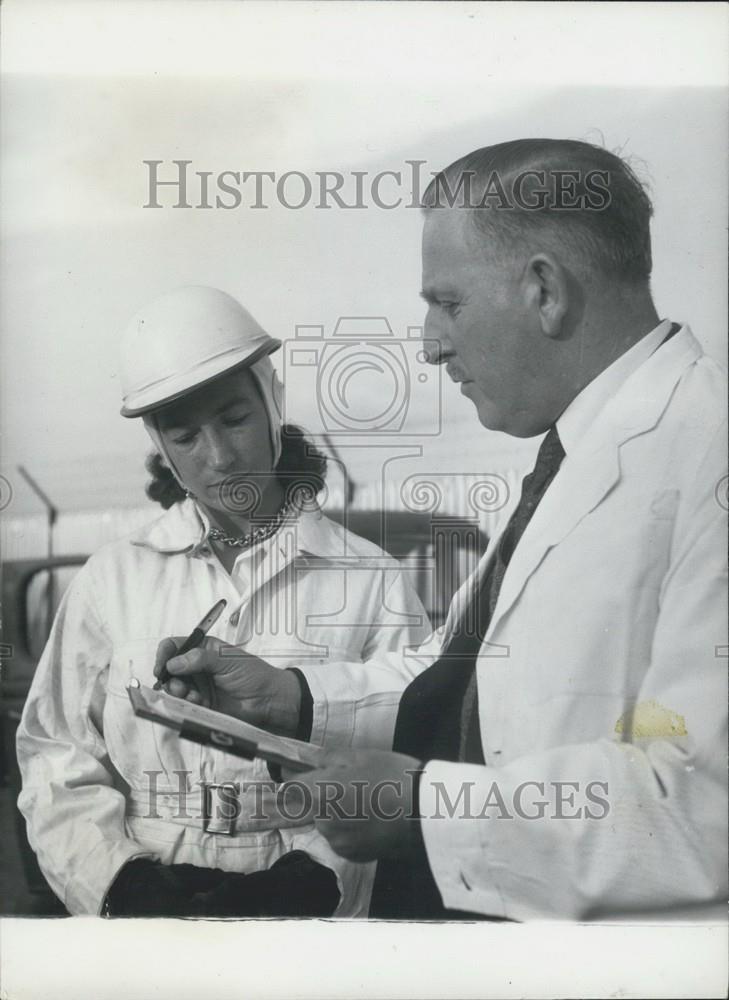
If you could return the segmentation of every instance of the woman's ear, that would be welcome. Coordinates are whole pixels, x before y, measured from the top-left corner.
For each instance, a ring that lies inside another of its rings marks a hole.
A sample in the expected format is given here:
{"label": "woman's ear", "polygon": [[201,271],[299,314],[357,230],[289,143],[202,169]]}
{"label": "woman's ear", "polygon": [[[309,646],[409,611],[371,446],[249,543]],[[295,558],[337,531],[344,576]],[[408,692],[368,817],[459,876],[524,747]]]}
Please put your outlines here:
{"label": "woman's ear", "polygon": [[561,264],[550,254],[536,254],[529,260],[525,274],[528,304],[535,311],[543,334],[551,339],[557,339],[563,334],[563,328],[569,305],[569,285],[567,273]]}

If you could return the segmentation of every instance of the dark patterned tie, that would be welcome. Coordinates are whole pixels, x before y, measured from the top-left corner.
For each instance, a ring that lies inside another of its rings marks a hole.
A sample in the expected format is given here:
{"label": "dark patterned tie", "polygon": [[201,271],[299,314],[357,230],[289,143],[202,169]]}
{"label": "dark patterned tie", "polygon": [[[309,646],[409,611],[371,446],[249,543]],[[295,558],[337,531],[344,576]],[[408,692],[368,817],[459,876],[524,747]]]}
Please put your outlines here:
{"label": "dark patterned tie", "polygon": [[465,692],[461,713],[461,735],[459,760],[473,762],[483,761],[478,718],[475,662],[493,614],[508,565],[517,545],[547,489],[557,473],[565,454],[555,426],[546,435],[539,449],[534,470],[524,478],[519,502],[508,523],[483,578],[475,588],[468,606],[446,648],[445,655],[451,657],[466,657],[473,660],[474,667]]}

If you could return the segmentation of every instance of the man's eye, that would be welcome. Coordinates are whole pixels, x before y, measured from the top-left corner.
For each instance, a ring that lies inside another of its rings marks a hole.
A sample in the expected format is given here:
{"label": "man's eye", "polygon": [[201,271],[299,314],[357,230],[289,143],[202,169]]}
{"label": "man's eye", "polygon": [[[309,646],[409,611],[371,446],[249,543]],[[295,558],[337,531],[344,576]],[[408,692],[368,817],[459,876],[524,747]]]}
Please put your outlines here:
{"label": "man's eye", "polygon": [[239,426],[245,423],[248,419],[248,415],[242,415],[244,416],[228,417],[224,422],[226,426]]}
{"label": "man's eye", "polygon": [[458,310],[458,303],[449,301],[443,301],[439,303],[442,310],[450,316],[456,315]]}

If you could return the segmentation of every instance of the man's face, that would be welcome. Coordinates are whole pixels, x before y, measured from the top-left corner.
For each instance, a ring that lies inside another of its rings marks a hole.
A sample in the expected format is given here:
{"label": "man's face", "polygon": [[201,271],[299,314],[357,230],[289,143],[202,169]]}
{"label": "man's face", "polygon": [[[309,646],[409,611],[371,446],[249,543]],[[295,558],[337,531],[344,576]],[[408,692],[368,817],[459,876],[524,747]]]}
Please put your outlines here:
{"label": "man's face", "polygon": [[423,239],[423,296],[428,304],[425,338],[439,342],[439,355],[432,361],[446,364],[449,376],[461,385],[461,392],[474,402],[480,422],[486,427],[518,436],[532,436],[544,428],[534,427],[535,390],[539,389],[540,357],[543,347],[539,329],[525,299],[520,265],[513,260],[495,261],[484,252],[467,209],[433,209],[426,217]]}
{"label": "man's face", "polygon": [[159,411],[157,418],[158,427],[170,456],[185,486],[205,505],[213,509],[236,513],[235,498],[247,492],[241,487],[244,481],[250,483],[252,492],[261,493],[270,483],[273,456],[266,410],[252,375],[245,369],[222,376]]}

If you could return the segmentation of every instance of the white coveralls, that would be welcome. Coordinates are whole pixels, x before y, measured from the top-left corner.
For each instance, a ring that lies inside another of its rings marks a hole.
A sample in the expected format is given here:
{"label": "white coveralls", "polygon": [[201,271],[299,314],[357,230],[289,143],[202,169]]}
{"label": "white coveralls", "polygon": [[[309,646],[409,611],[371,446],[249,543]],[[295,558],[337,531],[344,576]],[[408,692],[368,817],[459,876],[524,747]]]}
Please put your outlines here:
{"label": "white coveralls", "polygon": [[[268,868],[284,853],[299,849],[336,872],[342,896],[336,916],[359,917],[367,915],[374,865],[350,863],[337,856],[311,825],[292,825],[295,808],[291,803],[284,817],[274,807],[272,794],[245,783],[272,783],[264,761],[246,761],[180,738],[175,731],[133,716],[126,689],[131,677],[152,685],[156,647],[163,636],[186,635],[217,600],[227,598],[227,608],[210,633],[227,643],[239,645],[282,668],[295,664],[377,659],[421,642],[431,631],[425,611],[396,561],[319,513],[303,512],[264,543],[240,554],[229,576],[205,541],[207,525],[192,500],[186,500],[128,539],[104,547],[80,570],[65,596],[33,681],[16,742],[24,786],[18,804],[27,821],[29,838],[47,880],[72,914],[99,914],[106,894],[120,868],[133,857],[148,856],[167,864],[184,863],[245,873]],[[226,822],[204,823],[200,782],[212,784],[241,781],[241,811],[231,835]]]}

